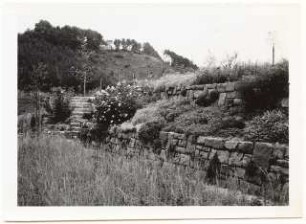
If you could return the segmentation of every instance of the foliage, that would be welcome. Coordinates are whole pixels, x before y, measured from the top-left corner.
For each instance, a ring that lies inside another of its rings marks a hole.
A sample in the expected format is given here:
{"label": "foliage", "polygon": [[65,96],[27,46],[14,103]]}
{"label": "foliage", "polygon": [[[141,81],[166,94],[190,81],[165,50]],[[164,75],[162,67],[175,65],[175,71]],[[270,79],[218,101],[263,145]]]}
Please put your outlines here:
{"label": "foliage", "polygon": [[202,106],[208,106],[217,100],[219,95],[217,91],[215,90],[207,91],[209,90],[204,90],[198,97],[195,102],[197,105]]}
{"label": "foliage", "polygon": [[245,139],[255,141],[277,142],[284,143],[289,143],[289,126],[288,115],[279,110],[273,110],[271,111],[267,111],[261,116],[255,116],[249,123],[245,131]]}
{"label": "foliage", "polygon": [[245,76],[240,83],[239,91],[241,92],[245,105],[246,111],[253,111],[259,109],[271,109],[275,108],[281,99],[289,96],[289,68],[288,61],[284,61],[273,66],[267,67],[264,74],[258,74],[254,76]]}
{"label": "foliage", "polygon": [[138,132],[139,139],[144,143],[155,143],[154,140],[158,140],[159,138],[159,134],[165,123],[161,121],[153,121],[145,123],[141,126]]}
{"label": "foliage", "polygon": [[147,55],[152,56],[156,58],[161,60],[161,58],[157,51],[156,51],[150,43],[147,42],[143,44],[143,48],[142,53]]}
{"label": "foliage", "polygon": [[[96,54],[99,50],[100,45],[105,43],[101,34],[91,30],[86,30],[71,26],[57,27],[52,26],[49,22],[42,20],[36,24],[34,30],[28,30],[22,34],[18,34],[18,88],[22,90],[30,90],[34,89],[35,81],[35,75],[41,67],[40,63],[44,65],[44,76],[40,78],[40,84],[41,90],[48,91],[52,86],[73,87],[76,91],[83,81],[74,73],[69,71],[73,67],[76,69],[81,69],[81,66],[84,59],[80,49],[85,38],[87,43],[86,48]],[[93,72],[96,73],[97,64],[93,64]]]}
{"label": "foliage", "polygon": [[191,85],[194,81],[196,77],[197,76],[193,73],[189,73],[181,74],[175,73],[173,74],[167,74],[163,76],[156,80],[153,80],[150,84],[150,86],[153,86],[154,90],[158,92],[163,91],[170,87],[182,86],[186,86]]}
{"label": "foliage", "polygon": [[115,87],[110,87],[106,89],[102,95],[96,97],[94,101],[96,107],[96,111],[94,117],[95,117],[96,125],[92,131],[94,136],[97,140],[101,140],[105,137],[110,126],[122,123],[128,120],[133,117],[139,105],[136,104],[135,100],[139,94],[133,87],[129,85],[126,86],[119,84]]}
{"label": "foliage", "polygon": [[61,93],[57,93],[54,104],[54,108],[52,111],[52,122],[56,123],[61,122],[65,122],[67,118],[69,118],[71,114],[71,110],[69,106],[69,98],[64,96],[65,95]]}
{"label": "foliage", "polygon": [[18,140],[18,206],[130,206],[148,206],[203,205],[250,205],[249,195],[245,195],[238,191],[233,191],[205,184],[203,180],[203,176],[201,171],[168,165],[161,166],[149,160],[141,160],[132,158],[128,160],[121,156],[113,155],[102,150],[94,150],[90,148],[85,148],[79,142],[57,137],[43,137],[39,138],[24,138]]}
{"label": "foliage", "polygon": [[135,125],[143,123],[145,123],[153,121],[161,121],[166,122],[169,117],[172,116],[176,117],[177,116],[185,111],[190,109],[191,105],[187,99],[171,99],[169,100],[160,100],[153,103],[148,104],[147,106],[137,111],[135,115],[132,119],[132,123]]}
{"label": "foliage", "polygon": [[195,64],[190,60],[189,59],[177,54],[174,52],[169,50],[165,50],[164,53],[164,55],[166,55],[170,57],[171,59],[171,65],[172,67],[179,66],[184,66],[182,67],[187,68],[189,67],[193,69],[198,69],[198,66]]}
{"label": "foliage", "polygon": [[238,81],[241,75],[241,71],[240,73],[241,68],[237,67],[231,68],[227,67],[223,68],[219,67],[214,67],[210,68],[206,68],[199,72],[198,73],[195,80],[194,80],[193,84],[198,85],[204,84],[219,83]]}

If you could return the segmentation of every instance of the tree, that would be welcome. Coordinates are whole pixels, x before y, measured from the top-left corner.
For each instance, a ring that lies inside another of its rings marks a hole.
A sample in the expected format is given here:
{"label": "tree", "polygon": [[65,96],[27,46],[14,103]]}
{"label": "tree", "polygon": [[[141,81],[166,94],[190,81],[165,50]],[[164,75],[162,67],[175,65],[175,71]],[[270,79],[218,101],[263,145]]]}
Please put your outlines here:
{"label": "tree", "polygon": [[132,40],[132,44],[131,51],[134,53],[140,53],[141,49],[141,44],[136,41],[134,39]]}
{"label": "tree", "polygon": [[121,40],[117,39],[114,40],[114,46],[115,44],[116,51],[120,50]]}
{"label": "tree", "polygon": [[170,57],[171,59],[171,65],[172,67],[179,66],[184,66],[182,67],[187,68],[189,67],[194,69],[198,69],[198,66],[195,64],[190,60],[184,57],[179,55],[174,52],[169,50],[165,50],[164,53],[164,55],[166,55]]}
{"label": "tree", "polygon": [[127,49],[127,43],[126,39],[122,38],[124,39],[121,40],[122,50],[126,51]]}
{"label": "tree", "polygon": [[158,53],[150,44],[150,43],[147,42],[143,44],[143,51],[141,51],[145,54],[152,56],[156,58],[161,59],[160,55]]}

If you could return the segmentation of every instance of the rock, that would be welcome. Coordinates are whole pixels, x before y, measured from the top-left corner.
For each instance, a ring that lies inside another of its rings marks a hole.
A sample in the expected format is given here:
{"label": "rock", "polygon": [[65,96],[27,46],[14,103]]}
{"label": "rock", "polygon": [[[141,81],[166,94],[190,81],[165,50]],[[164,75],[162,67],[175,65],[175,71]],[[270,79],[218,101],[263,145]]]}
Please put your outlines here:
{"label": "rock", "polygon": [[218,106],[220,107],[225,105],[226,97],[226,93],[222,93],[219,95]]}
{"label": "rock", "polygon": [[243,168],[247,167],[250,162],[252,158],[252,155],[248,154],[244,154],[244,155],[241,162],[243,163],[241,163],[242,167],[245,167]]}
{"label": "rock", "polygon": [[213,149],[211,149],[211,151],[209,155],[209,159],[208,157],[209,160],[213,159],[214,155],[216,154],[217,150]]}
{"label": "rock", "polygon": [[239,106],[242,105],[242,99],[235,99],[234,98],[233,103],[235,106]]}
{"label": "rock", "polygon": [[203,145],[217,149],[223,149],[224,145],[224,140],[221,138],[207,137],[203,136],[199,136],[198,139],[197,143],[201,144],[205,144]]}
{"label": "rock", "polygon": [[218,83],[220,84],[217,84],[217,89],[219,93],[224,93],[225,91],[225,87],[222,83]]}
{"label": "rock", "polygon": [[236,92],[234,91],[232,92],[228,92],[227,94],[227,98],[230,99],[234,99],[236,96]]}
{"label": "rock", "polygon": [[228,92],[230,92],[235,90],[235,83],[233,82],[228,82],[230,83],[226,83],[225,87],[225,91]]}
{"label": "rock", "polygon": [[245,173],[245,169],[244,168],[236,167],[234,170],[234,175],[239,178],[242,179],[244,178]]}
{"label": "rock", "polygon": [[241,153],[252,154],[253,152],[253,143],[248,141],[242,141],[244,142],[239,142],[238,147],[238,151],[243,152]]}
{"label": "rock", "polygon": [[286,168],[280,166],[274,165],[273,164],[270,168],[270,171],[277,173],[280,173],[285,175],[289,175],[289,170]]}
{"label": "rock", "polygon": [[200,153],[200,157],[203,159],[208,159],[209,157],[209,152],[201,151]]}
{"label": "rock", "polygon": [[229,154],[231,154],[227,151],[221,150],[217,150],[218,160],[219,158],[220,163],[228,163],[229,158]]}
{"label": "rock", "polygon": [[162,161],[167,161],[166,151],[165,150],[161,150],[160,157],[160,159],[164,160]]}
{"label": "rock", "polygon": [[229,157],[229,165],[238,166],[242,166],[243,164],[243,160],[242,160],[244,155],[242,153],[236,152],[232,152]]}
{"label": "rock", "polygon": [[281,159],[279,160],[278,161],[277,159],[276,164],[282,167],[288,168],[289,166],[289,161],[287,160]]}
{"label": "rock", "polygon": [[232,151],[236,149],[239,142],[235,140],[228,140],[230,141],[226,141],[224,145],[225,148],[231,151]]}
{"label": "rock", "polygon": [[272,152],[273,157],[279,159],[283,159],[287,150],[288,146],[280,144],[278,144],[278,143],[274,145],[273,154]]}
{"label": "rock", "polygon": [[179,164],[187,166],[189,166],[190,162],[190,156],[185,154],[180,154],[180,157]]}
{"label": "rock", "polygon": [[217,85],[218,84],[214,83],[212,84],[207,84],[204,86],[208,89],[215,89]]}

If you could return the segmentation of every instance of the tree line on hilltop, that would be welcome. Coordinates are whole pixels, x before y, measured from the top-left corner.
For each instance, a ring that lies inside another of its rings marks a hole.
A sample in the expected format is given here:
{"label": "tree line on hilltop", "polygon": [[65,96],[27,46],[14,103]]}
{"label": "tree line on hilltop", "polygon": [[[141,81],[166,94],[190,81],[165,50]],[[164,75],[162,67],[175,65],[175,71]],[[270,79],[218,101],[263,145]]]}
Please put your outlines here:
{"label": "tree line on hilltop", "polygon": [[[126,51],[134,53],[148,55],[156,58],[162,60],[160,56],[149,42],[142,44],[133,39],[116,39],[113,41],[106,41],[100,33],[89,29],[83,29],[73,26],[53,26],[47,21],[41,19],[32,30],[28,29],[23,33],[18,33],[18,89],[23,90],[29,90],[38,89],[42,91],[49,91],[51,87],[59,87],[72,88],[77,91],[82,92],[85,81],[88,89],[96,88],[103,82],[103,87],[113,84],[118,81],[112,74],[104,74],[98,59],[100,54],[107,54],[106,48],[117,51]],[[182,65],[186,67],[198,68],[191,61],[167,49],[164,53],[172,58],[172,65]]]}

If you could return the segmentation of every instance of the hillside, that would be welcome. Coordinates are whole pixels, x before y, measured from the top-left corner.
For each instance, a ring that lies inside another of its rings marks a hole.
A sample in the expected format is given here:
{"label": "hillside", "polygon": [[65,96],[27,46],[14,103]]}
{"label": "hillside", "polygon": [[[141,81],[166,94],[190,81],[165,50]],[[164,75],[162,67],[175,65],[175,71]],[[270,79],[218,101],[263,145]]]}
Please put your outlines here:
{"label": "hillside", "polygon": [[39,21],[33,30],[28,30],[23,33],[18,34],[18,89],[27,91],[37,89],[47,92],[53,87],[59,87],[72,88],[78,93],[82,92],[84,79],[86,75],[87,90],[93,89],[100,86],[105,87],[109,85],[113,85],[119,81],[128,80],[132,81],[134,73],[136,79],[150,79],[159,78],[170,66],[164,62],[152,46],[148,43],[139,43],[135,40],[125,39],[110,41],[116,44],[115,49],[108,43],[100,33],[92,30],[69,26],[59,27],[54,27],[47,21]]}
{"label": "hillside", "polygon": [[169,70],[170,66],[161,60],[155,57],[143,54],[139,54],[131,52],[119,51],[101,51],[96,54],[93,60],[96,65],[98,73],[97,71],[96,79],[106,75],[112,78],[116,81],[124,81],[122,80],[131,81],[134,73],[136,79],[155,79],[161,77],[165,71]]}

